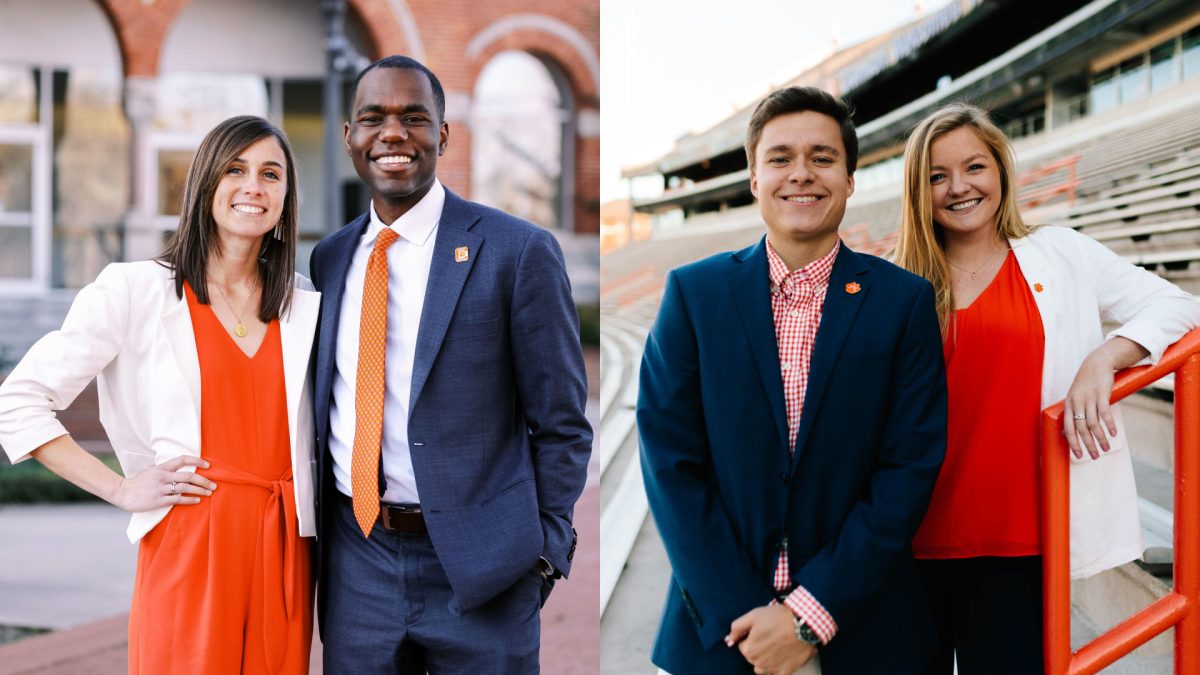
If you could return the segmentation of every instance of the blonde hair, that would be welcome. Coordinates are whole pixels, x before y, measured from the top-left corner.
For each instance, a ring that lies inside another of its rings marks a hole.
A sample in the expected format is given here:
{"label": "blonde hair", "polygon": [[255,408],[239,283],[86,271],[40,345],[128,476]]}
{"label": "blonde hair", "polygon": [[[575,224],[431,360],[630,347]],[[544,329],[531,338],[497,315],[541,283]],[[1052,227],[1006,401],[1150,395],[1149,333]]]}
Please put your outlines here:
{"label": "blonde hair", "polygon": [[950,132],[968,126],[989,149],[1000,171],[1001,196],[995,218],[997,233],[1003,240],[1027,236],[1033,229],[1022,220],[1016,198],[1015,160],[1011,144],[1002,131],[990,120],[986,111],[966,103],[956,102],[937,110],[918,124],[909,137],[905,148],[904,177],[900,232],[894,255],[894,263],[929,280],[934,288],[937,313],[944,335],[954,308],[949,266],[944,252],[942,229],[933,221],[932,190],[930,183],[931,146],[935,140]]}

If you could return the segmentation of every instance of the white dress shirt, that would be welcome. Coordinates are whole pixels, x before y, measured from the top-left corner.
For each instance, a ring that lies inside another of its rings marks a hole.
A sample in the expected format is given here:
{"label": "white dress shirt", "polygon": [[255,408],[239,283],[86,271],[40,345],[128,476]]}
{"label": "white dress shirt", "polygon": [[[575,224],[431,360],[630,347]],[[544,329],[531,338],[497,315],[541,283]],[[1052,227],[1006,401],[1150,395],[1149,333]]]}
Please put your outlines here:
{"label": "white dress shirt", "polygon": [[[389,226],[400,236],[388,249],[388,301],[385,389],[381,446],[383,470],[387,487],[381,501],[393,503],[419,503],[408,438],[411,385],[417,339],[437,230],[445,199],[444,187],[435,179],[430,191],[407,212]],[[361,312],[367,262],[379,233],[385,226],[371,203],[368,227],[359,242],[348,270],[339,318],[332,405],[330,411],[331,431],[329,441],[337,487],[343,494],[352,495],[350,475],[356,421],[355,406]]]}

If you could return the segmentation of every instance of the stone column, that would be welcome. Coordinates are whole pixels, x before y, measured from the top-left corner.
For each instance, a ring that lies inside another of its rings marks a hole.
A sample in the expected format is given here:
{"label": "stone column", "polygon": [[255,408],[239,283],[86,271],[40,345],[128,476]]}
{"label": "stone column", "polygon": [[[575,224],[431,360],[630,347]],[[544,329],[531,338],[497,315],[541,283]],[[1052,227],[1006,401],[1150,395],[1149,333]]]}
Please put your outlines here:
{"label": "stone column", "polygon": [[157,211],[157,195],[154,188],[157,163],[150,146],[150,135],[157,108],[157,77],[130,76],[125,79],[125,113],[130,122],[131,136],[131,205],[125,219],[125,230],[123,258],[126,262],[154,258],[162,250],[162,236],[155,223]]}

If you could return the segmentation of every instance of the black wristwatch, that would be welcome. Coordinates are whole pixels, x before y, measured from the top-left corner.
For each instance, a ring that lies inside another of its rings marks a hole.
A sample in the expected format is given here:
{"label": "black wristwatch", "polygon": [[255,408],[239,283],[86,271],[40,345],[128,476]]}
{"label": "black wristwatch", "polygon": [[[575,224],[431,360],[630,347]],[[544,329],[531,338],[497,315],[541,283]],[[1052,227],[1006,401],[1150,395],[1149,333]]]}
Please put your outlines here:
{"label": "black wristwatch", "polygon": [[822,645],[819,637],[811,627],[799,617],[794,617],[795,623],[795,634],[798,641],[811,645],[818,646]]}

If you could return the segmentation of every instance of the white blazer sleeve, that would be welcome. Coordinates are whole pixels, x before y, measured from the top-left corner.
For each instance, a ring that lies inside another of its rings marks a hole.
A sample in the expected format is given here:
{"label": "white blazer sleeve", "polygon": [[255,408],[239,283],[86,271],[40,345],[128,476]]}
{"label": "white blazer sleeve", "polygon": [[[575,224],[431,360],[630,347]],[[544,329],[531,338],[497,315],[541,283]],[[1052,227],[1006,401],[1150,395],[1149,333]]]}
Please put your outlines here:
{"label": "white blazer sleeve", "polygon": [[13,464],[28,459],[31,452],[47,442],[68,433],[54,413],[68,407],[87,384],[117,356],[123,346],[128,322],[130,291],[128,281],[120,265],[108,265],[95,281],[79,291],[61,328],[46,335],[33,345],[0,387],[0,444]]}
{"label": "white blazer sleeve", "polygon": [[1119,336],[1132,340],[1149,351],[1149,355],[1137,365],[1157,363],[1166,348],[1181,338],[1186,332],[1200,324],[1200,305],[1194,297],[1168,281],[1131,263],[1097,241],[1083,235],[1076,235],[1084,249],[1082,259],[1089,260],[1102,320],[1121,325],[1107,335],[1106,339]]}

